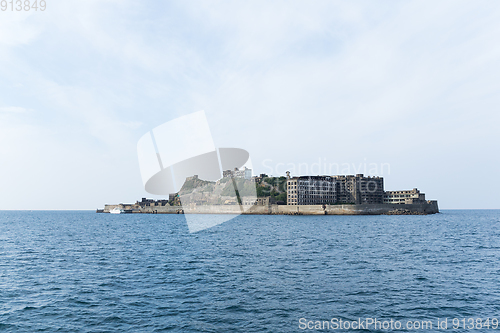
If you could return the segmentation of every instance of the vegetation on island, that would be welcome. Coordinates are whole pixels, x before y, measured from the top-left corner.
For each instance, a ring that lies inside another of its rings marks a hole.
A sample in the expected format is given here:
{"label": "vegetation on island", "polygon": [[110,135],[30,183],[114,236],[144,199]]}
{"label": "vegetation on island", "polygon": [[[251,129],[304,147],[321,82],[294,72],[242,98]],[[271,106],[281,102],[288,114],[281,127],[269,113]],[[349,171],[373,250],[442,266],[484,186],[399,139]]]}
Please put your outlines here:
{"label": "vegetation on island", "polygon": [[203,180],[196,177],[188,177],[179,192],[169,201],[169,205],[174,206],[181,205],[181,198],[198,198],[197,201],[203,201],[207,203],[218,204],[222,204],[225,202],[221,198],[225,197],[234,198],[235,203],[241,204],[244,197],[253,197],[257,196],[258,198],[271,197],[276,202],[286,203],[287,199],[286,186],[286,177],[270,177],[264,174],[263,177],[255,177],[251,179],[224,177],[215,182]]}
{"label": "vegetation on island", "polygon": [[282,201],[286,203],[287,199],[286,186],[287,182],[286,181],[286,177],[282,176],[280,177],[264,177],[255,183],[257,193],[257,197],[265,197],[269,196],[278,201]]}

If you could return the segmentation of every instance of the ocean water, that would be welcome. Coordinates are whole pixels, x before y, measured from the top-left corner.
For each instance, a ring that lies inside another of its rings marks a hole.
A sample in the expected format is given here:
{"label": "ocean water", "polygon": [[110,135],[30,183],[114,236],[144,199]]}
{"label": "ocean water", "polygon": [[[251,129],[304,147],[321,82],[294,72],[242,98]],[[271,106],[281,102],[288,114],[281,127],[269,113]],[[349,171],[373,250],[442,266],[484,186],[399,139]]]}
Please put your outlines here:
{"label": "ocean water", "polygon": [[[0,331],[4,332],[293,332],[318,331],[313,328],[321,321],[324,331],[333,331],[333,321],[359,322],[367,318],[403,323],[400,331],[410,331],[403,326],[409,322],[433,321],[433,328],[420,331],[440,331],[471,332],[469,317],[474,319],[474,332],[493,331],[493,327],[479,326],[500,318],[500,210],[446,210],[439,214],[426,216],[243,216],[201,232],[190,234],[183,215],[115,215],[76,211],[0,212]],[[343,330],[354,332],[378,332],[399,331],[372,327],[368,330]],[[436,327],[438,319],[448,318],[447,329]],[[453,318],[460,320],[460,328],[453,330]],[[323,321],[329,321],[330,330]],[[464,329],[461,319],[466,319]]]}

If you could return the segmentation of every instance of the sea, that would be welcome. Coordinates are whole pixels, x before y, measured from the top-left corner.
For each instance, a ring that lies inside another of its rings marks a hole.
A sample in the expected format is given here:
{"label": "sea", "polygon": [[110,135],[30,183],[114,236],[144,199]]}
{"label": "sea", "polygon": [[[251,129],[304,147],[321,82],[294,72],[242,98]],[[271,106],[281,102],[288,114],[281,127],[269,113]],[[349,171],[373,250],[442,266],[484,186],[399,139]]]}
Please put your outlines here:
{"label": "sea", "polygon": [[500,331],[500,210],[444,210],[439,214],[423,216],[240,216],[217,226],[190,234],[184,215],[102,214],[86,211],[0,211],[0,332],[353,332],[452,332],[471,332]]}

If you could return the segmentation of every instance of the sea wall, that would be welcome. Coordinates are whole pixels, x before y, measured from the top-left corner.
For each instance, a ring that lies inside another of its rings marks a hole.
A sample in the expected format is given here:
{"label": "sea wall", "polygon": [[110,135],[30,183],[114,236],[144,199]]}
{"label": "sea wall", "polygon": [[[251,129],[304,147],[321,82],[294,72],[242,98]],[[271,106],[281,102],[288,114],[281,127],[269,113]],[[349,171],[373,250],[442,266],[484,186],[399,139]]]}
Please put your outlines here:
{"label": "sea wall", "polygon": [[384,214],[391,215],[419,215],[434,214],[439,212],[437,201],[427,201],[422,203],[408,204],[372,204],[350,205],[300,205],[296,206],[280,205],[254,205],[250,206],[228,205],[196,206],[151,206],[141,207],[134,205],[105,205],[103,212],[108,214],[110,210],[116,207],[123,209],[128,213],[170,214],[239,214],[272,215],[380,215]]}
{"label": "sea wall", "polygon": [[353,205],[344,205],[336,206],[338,205],[327,206],[325,210],[327,215],[379,215],[383,214],[394,215],[410,215],[414,214],[423,215],[439,213],[437,201],[428,201],[423,203],[405,204],[375,204]]}

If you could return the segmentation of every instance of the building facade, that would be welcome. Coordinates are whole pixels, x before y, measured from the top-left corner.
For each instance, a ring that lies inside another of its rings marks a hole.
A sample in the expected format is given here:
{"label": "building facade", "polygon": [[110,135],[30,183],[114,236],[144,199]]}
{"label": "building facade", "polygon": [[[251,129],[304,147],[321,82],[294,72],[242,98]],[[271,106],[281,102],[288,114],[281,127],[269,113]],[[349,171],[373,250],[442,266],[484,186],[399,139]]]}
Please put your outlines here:
{"label": "building facade", "polygon": [[287,205],[309,205],[332,204],[337,203],[336,186],[335,178],[328,176],[302,176],[293,178],[287,180]]}
{"label": "building facade", "polygon": [[425,194],[420,192],[417,188],[411,190],[391,191],[386,191],[384,195],[384,203],[391,204],[406,204],[421,203],[425,202]]}
{"label": "building facade", "polygon": [[267,197],[243,197],[242,200],[242,205],[247,205],[268,206],[276,203],[276,201],[273,197],[269,196],[265,196]]}
{"label": "building facade", "polygon": [[328,176],[304,176],[291,178],[287,179],[287,205],[310,205],[333,204],[382,204],[384,199],[384,186],[382,177],[365,177],[361,173],[356,175]]}
{"label": "building facade", "polygon": [[241,169],[236,168],[233,170],[227,170],[223,171],[223,177],[228,178],[243,178],[249,180],[252,178],[252,169],[251,169],[244,167]]}

